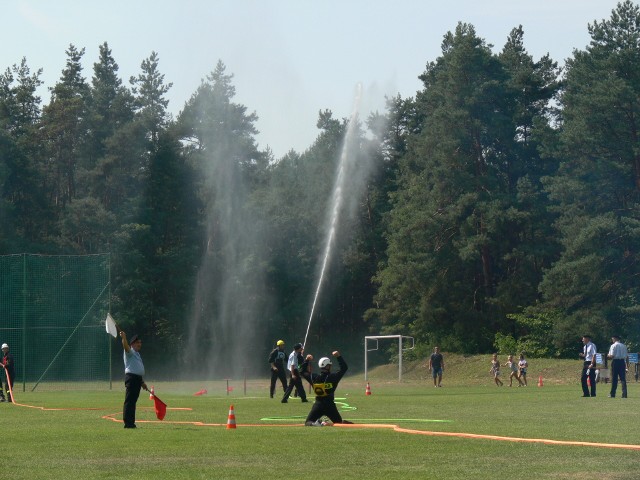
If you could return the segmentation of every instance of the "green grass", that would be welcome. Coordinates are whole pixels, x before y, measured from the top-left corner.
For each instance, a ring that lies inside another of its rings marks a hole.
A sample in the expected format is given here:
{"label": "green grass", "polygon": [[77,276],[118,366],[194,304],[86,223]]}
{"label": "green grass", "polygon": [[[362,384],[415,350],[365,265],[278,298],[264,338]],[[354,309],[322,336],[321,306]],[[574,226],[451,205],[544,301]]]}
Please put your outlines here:
{"label": "green grass", "polygon": [[[13,479],[63,478],[248,479],[267,477],[402,479],[408,478],[485,479],[526,479],[559,478],[636,479],[640,474],[640,451],[415,435],[384,429],[311,428],[299,426],[311,406],[292,399],[287,405],[268,397],[267,380],[250,381],[245,396],[242,382],[231,383],[235,390],[227,396],[224,382],[186,383],[156,383],[156,392],[170,407],[190,410],[170,410],[164,422],[155,422],[152,403],[143,391],[138,404],[138,430],[125,430],[109,416],[120,419],[124,388],[116,383],[113,391],[84,391],[16,392],[20,403],[51,408],[79,409],[50,411],[0,403],[0,428],[4,447],[0,462],[3,472]],[[462,360],[459,369],[452,356],[445,372],[445,388],[433,389],[417,362],[413,368],[409,363],[402,383],[393,380],[394,367],[376,369],[369,376],[373,395],[366,396],[362,373],[349,373],[337,390],[347,407],[342,416],[358,423],[392,423],[408,429],[547,439],[640,445],[637,426],[640,422],[640,386],[630,382],[628,399],[607,399],[608,386],[599,385],[598,398],[582,398],[576,375],[577,362],[567,362],[566,376],[550,377],[543,388],[536,387],[532,376],[529,388],[494,387],[483,358]],[[229,406],[233,403],[238,428],[232,431],[225,428]],[[209,395],[193,396],[202,386],[209,390]],[[222,426],[202,426],[194,422],[217,423]],[[557,372],[566,363],[555,361]]]}

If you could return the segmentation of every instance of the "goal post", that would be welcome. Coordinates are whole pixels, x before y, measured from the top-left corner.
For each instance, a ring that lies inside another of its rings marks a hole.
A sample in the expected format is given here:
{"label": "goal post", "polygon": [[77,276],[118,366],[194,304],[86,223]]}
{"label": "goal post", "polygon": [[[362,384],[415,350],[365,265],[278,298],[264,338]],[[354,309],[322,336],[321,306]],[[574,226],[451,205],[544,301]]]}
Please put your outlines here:
{"label": "goal post", "polygon": [[[381,335],[377,336],[364,336],[364,355],[365,353],[364,365],[365,381],[368,381],[368,352],[378,350],[379,340],[393,339],[397,339],[398,343],[398,349],[399,367],[398,380],[402,381],[402,359],[404,350],[410,350],[415,348],[415,344],[414,337],[401,335]],[[369,342],[375,342],[375,347],[369,349]]]}

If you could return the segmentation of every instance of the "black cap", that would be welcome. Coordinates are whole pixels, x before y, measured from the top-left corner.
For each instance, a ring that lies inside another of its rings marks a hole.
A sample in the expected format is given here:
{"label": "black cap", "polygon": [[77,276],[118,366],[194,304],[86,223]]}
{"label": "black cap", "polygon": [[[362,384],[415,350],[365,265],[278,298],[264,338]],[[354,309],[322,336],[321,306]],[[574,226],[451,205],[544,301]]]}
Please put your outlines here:
{"label": "black cap", "polygon": [[294,346],[294,350],[302,349],[303,347],[304,346],[300,343],[296,343]]}
{"label": "black cap", "polygon": [[136,342],[136,341],[140,340],[139,336],[136,334],[134,334],[131,338],[129,342],[130,345]]}

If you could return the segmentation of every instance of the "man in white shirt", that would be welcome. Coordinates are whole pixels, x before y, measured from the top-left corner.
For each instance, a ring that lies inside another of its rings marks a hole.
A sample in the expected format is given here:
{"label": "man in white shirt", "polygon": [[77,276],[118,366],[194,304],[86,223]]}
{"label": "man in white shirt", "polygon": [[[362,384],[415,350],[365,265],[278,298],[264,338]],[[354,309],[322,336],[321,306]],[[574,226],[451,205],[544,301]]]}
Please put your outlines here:
{"label": "man in white shirt", "polygon": [[622,387],[622,398],[627,398],[627,393],[626,372],[628,369],[628,351],[626,346],[620,342],[620,337],[617,335],[612,335],[612,342],[607,358],[611,359],[612,383],[609,398],[615,398],[619,377]]}
{"label": "man in white shirt", "polygon": [[124,428],[136,428],[135,420],[136,412],[136,405],[141,389],[148,390],[143,378],[145,371],[140,352],[142,341],[137,335],[133,335],[129,343],[125,332],[121,330],[120,335],[124,352],[123,356],[125,367],[125,399],[123,409],[123,416]]}
{"label": "man in white shirt", "polygon": [[286,403],[294,388],[296,388],[298,395],[301,399],[301,402],[308,402],[302,381],[302,378],[300,374],[299,367],[303,360],[302,356],[303,350],[303,346],[300,342],[294,345],[294,349],[289,357],[287,367],[290,373],[290,382],[281,401],[282,403]]}
{"label": "man in white shirt", "polygon": [[591,340],[591,336],[587,335],[582,336],[583,348],[583,352],[578,355],[584,360],[581,379],[583,393],[583,397],[596,397],[596,381],[595,377],[596,363],[596,355],[597,351],[596,346]]}

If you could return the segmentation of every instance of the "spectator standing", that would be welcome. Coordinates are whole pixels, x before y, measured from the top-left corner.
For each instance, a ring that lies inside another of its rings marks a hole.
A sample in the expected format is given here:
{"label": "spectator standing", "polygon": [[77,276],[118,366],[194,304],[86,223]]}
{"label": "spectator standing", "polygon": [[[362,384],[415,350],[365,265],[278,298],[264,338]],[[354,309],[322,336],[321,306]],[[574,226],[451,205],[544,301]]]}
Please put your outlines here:
{"label": "spectator standing", "polygon": [[622,398],[627,398],[627,392],[626,373],[628,370],[628,351],[626,346],[620,341],[620,337],[617,335],[612,335],[612,343],[607,358],[611,359],[612,383],[609,398],[615,398],[618,384],[618,377],[620,381],[622,392]]}
{"label": "spectator standing", "polygon": [[436,346],[433,353],[431,355],[429,361],[429,370],[431,373],[433,380],[434,387],[442,387],[441,383],[444,369],[445,366],[443,356],[440,352],[438,346]]}
{"label": "spectator standing", "polygon": [[582,336],[583,352],[578,355],[583,359],[583,365],[581,378],[581,382],[583,394],[583,397],[596,397],[596,355],[597,351],[596,346],[591,340],[591,336],[587,335]]}

